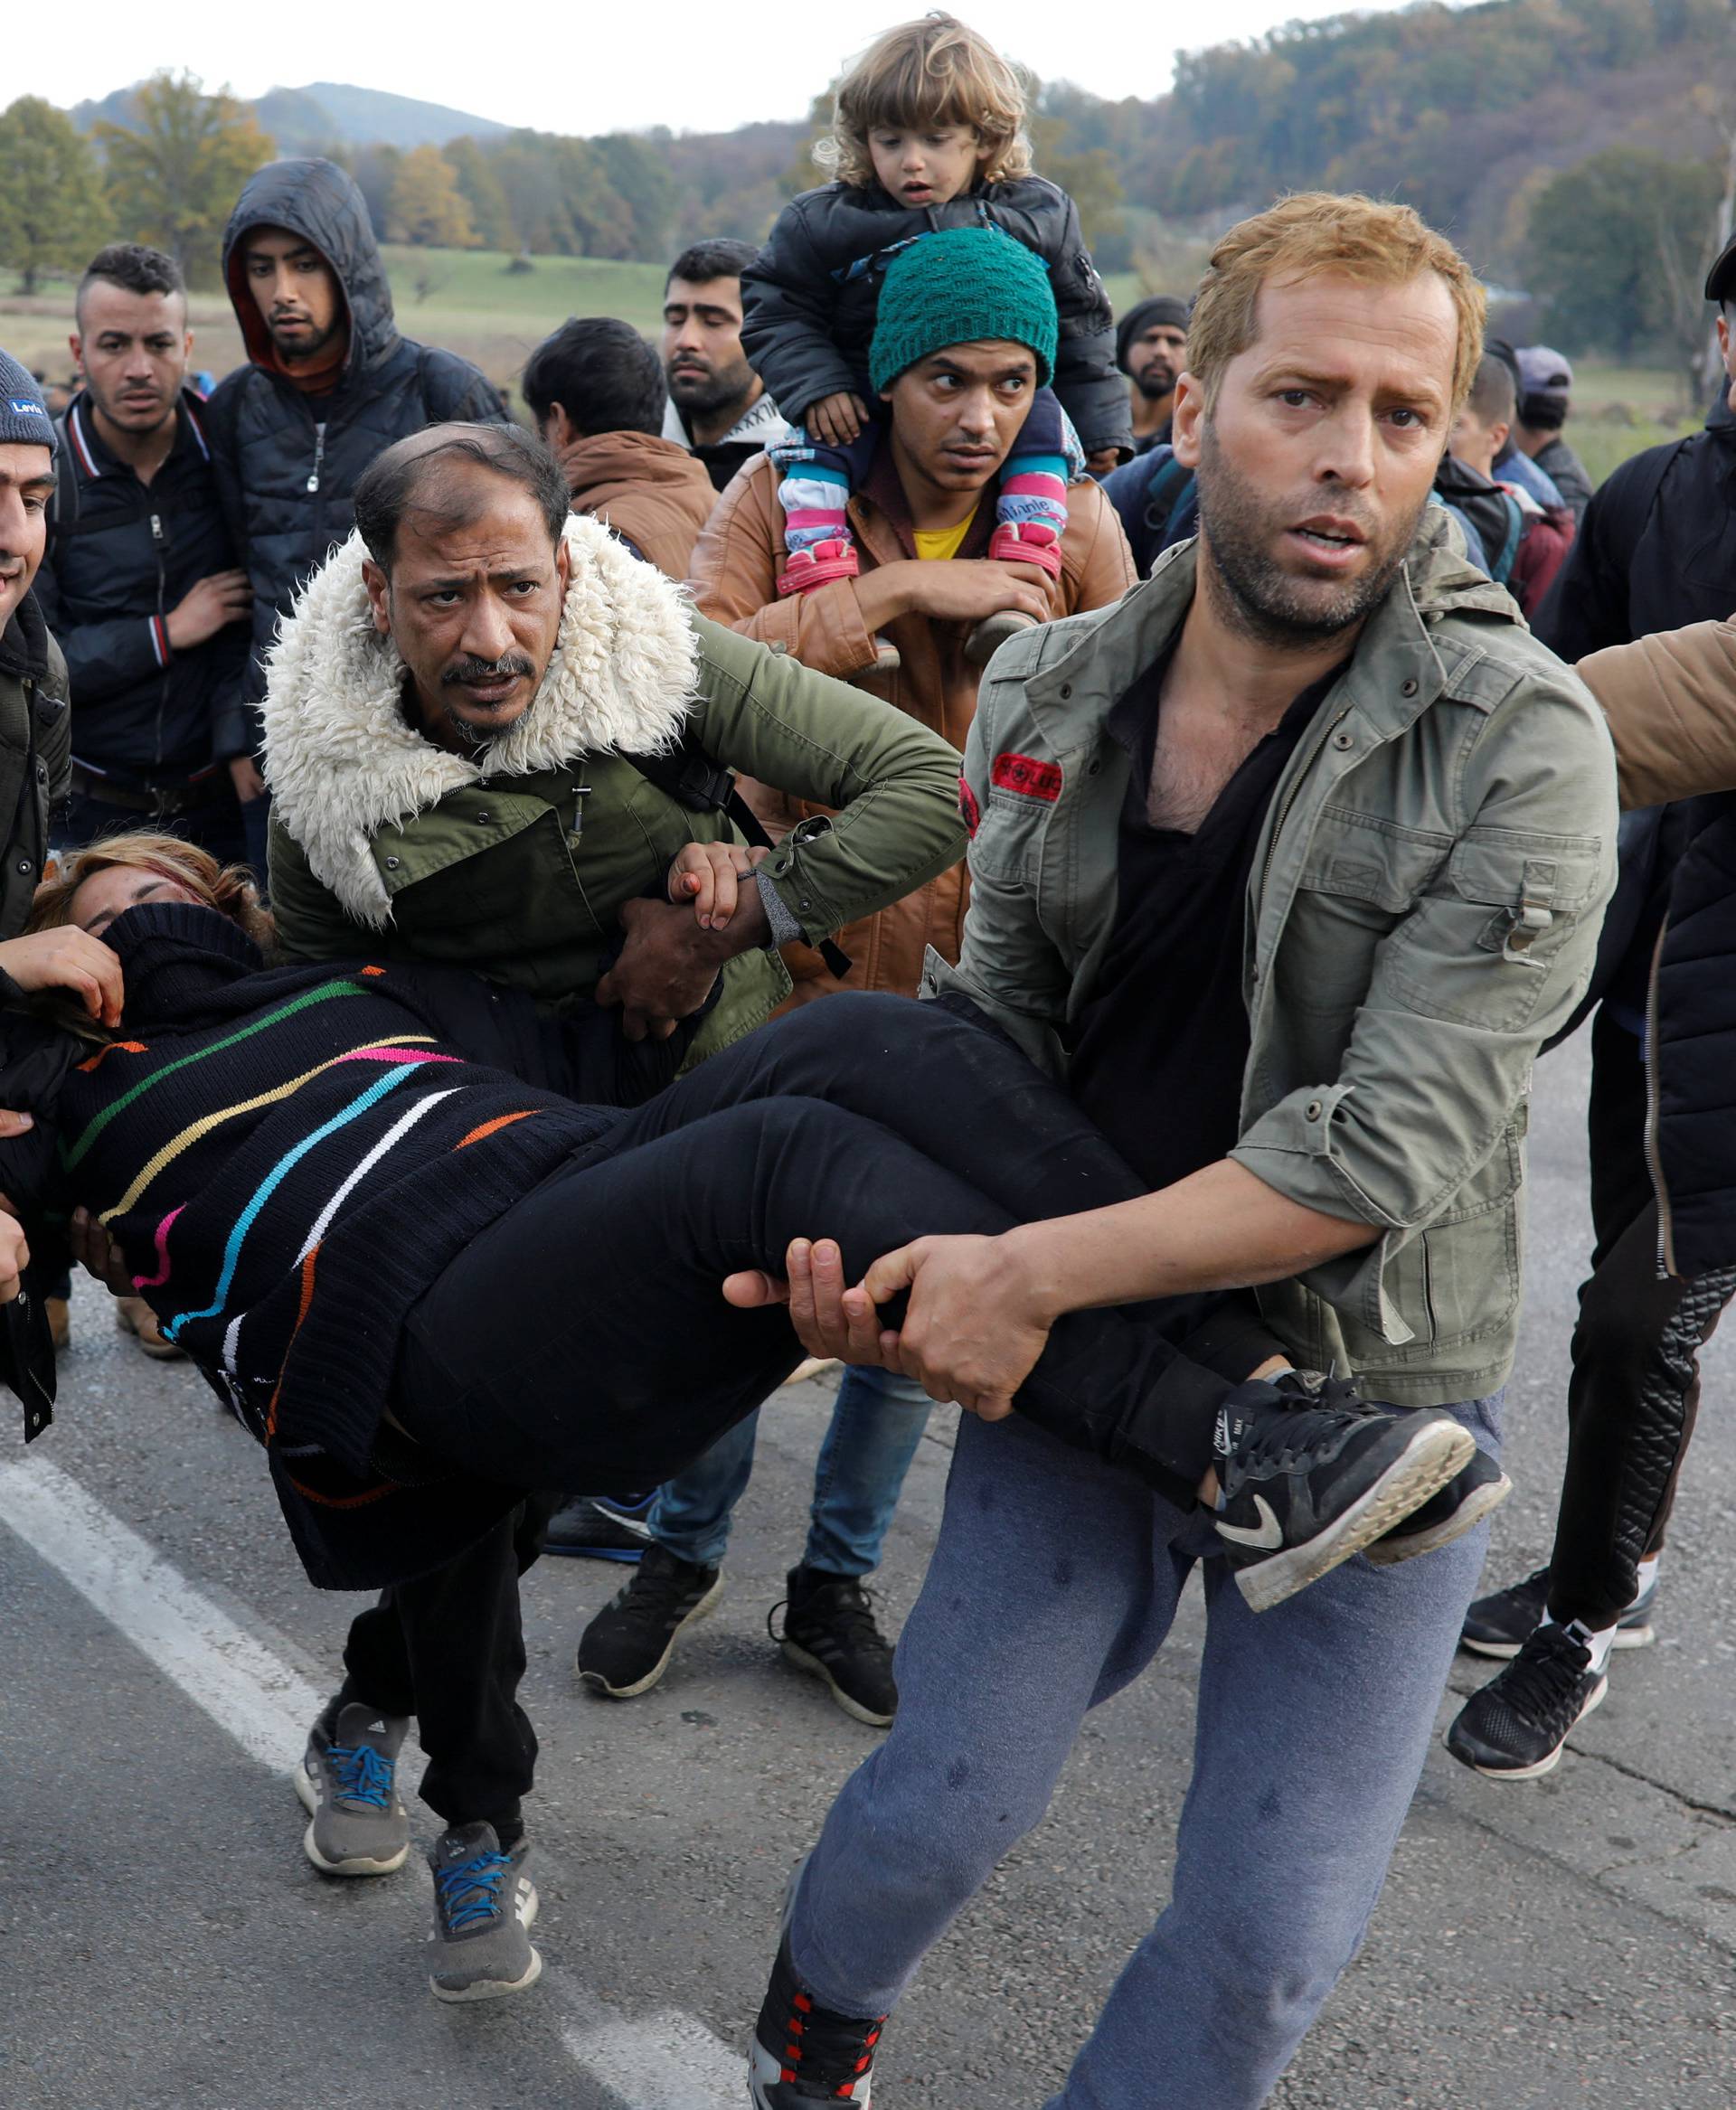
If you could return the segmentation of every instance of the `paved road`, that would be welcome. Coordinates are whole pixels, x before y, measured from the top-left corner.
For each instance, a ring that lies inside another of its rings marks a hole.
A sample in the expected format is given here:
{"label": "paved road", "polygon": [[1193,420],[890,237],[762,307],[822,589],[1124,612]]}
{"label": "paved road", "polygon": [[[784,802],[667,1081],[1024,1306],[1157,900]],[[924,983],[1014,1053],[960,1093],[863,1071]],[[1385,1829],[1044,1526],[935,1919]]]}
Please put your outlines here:
{"label": "paved road", "polygon": [[[110,1331],[101,1294],[80,1289],[58,1424],[21,1468],[15,1441],[0,1447],[0,1510],[51,1556],[0,1521],[0,2099],[6,2110],[296,2110],[343,2101],[386,2110],[737,2110],[736,2052],[759,2001],[781,1878],[846,1771],[874,1742],[769,1650],[762,1622],[798,1545],[804,1489],[828,1404],[821,1385],[792,1389],[771,1417],[730,1563],[730,1596],[656,1692],[628,1707],[590,1702],[571,1682],[571,1643],[618,1577],[595,1564],[545,1562],[528,1583],[529,1704],[545,1743],[537,1815],[545,1979],[523,1999],[455,2011],[427,1997],[420,1959],[429,1882],[418,1863],[382,1883],[327,1883],[301,1858],[301,1812],[282,1779],[307,1695],[329,1687],[351,1602],[310,1590],[290,1555],[253,1447],[184,1371],[150,1365]],[[1367,1945],[1274,2100],[1292,2110],[1723,2110],[1736,2096],[1736,1456],[1729,1341],[1717,1342],[1668,1568],[1658,1648],[1617,1658],[1610,1698],[1550,1781],[1500,1788],[1434,1754]],[[1089,1723],[1048,1823],[1021,1846],[926,1970],[884,2044],[885,2110],[1038,2110],[1125,1955],[1162,1900],[1185,1774],[1201,1619],[1193,1598],[1157,1670]],[[1509,1415],[1516,1495],[1497,1521],[1492,1573],[1511,1580],[1544,1554],[1561,1448],[1562,1352],[1585,1232],[1580,1191],[1581,1056],[1569,1050],[1540,1072],[1527,1329]],[[883,1585],[894,1621],[912,1601],[938,1512],[951,1434],[938,1414],[892,1538]],[[156,1665],[166,1660],[228,1719],[226,1729]],[[1461,1657],[1454,1685],[1468,1691],[1484,1672]]]}

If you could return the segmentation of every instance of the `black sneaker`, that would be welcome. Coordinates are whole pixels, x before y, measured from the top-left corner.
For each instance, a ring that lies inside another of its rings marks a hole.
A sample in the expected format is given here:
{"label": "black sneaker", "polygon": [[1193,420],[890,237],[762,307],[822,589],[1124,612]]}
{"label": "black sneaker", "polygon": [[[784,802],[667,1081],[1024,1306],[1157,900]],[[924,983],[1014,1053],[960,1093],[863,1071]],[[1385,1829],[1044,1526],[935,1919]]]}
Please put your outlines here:
{"label": "black sneaker", "polygon": [[1366,1559],[1374,1566],[1392,1565],[1438,1550],[1465,1534],[1499,1506],[1512,1492],[1512,1483],[1495,1461],[1478,1448],[1467,1464],[1442,1488],[1399,1524],[1367,1547]]}
{"label": "black sneaker", "polygon": [[[1503,1659],[1513,1659],[1542,1622],[1546,1606],[1550,1570],[1545,1566],[1515,1585],[1472,1601],[1461,1630],[1460,1645],[1478,1654]],[[1656,1638],[1652,1618],[1657,1589],[1657,1574],[1617,1622],[1613,1647],[1628,1651],[1648,1645]]]}
{"label": "black sneaker", "polygon": [[1267,1610],[1321,1577],[1410,1515],[1468,1463],[1476,1445],[1454,1418],[1436,1408],[1387,1412],[1362,1402],[1348,1381],[1288,1371],[1272,1383],[1253,1380],[1232,1392],[1219,1411],[1213,1451],[1222,1504],[1213,1519],[1243,1596],[1254,1611]]}
{"label": "black sneaker", "polygon": [[787,1938],[781,1942],[750,2049],[750,2096],[755,2110],[798,2110],[799,2105],[843,2101],[870,2110],[873,2056],[886,2017],[851,2019],[819,2006],[803,1988],[792,1970]]}
{"label": "black sneaker", "polygon": [[656,1493],[619,1497],[574,1495],[551,1517],[545,1531],[543,1552],[555,1556],[591,1558],[624,1563],[639,1561],[651,1540],[646,1519]]}
{"label": "black sneaker", "polygon": [[[788,1598],[768,1613],[767,1630],[789,1662],[824,1680],[838,1706],[854,1719],[880,1729],[890,1725],[897,1712],[898,1694],[892,1671],[893,1644],[880,1632],[873,1615],[871,1595],[856,1578],[800,1566],[788,1573]],[[779,1609],[786,1615],[781,1635],[773,1623]]]}
{"label": "black sneaker", "polygon": [[1541,1624],[1525,1641],[1512,1662],[1467,1703],[1446,1733],[1446,1747],[1459,1762],[1487,1776],[1501,1779],[1530,1779],[1546,1774],[1557,1766],[1566,1737],[1604,1700],[1608,1688],[1607,1674],[1590,1671],[1590,1652],[1571,1627]]}
{"label": "black sneaker", "polygon": [[434,1953],[429,1984],[437,1998],[451,2003],[504,1996],[528,1987],[541,1975],[542,1959],[527,1934],[537,1915],[538,1897],[524,1867],[529,1849],[525,1837],[503,1852],[493,1827],[485,1823],[474,1823],[443,1832],[429,1854],[435,1897]]}
{"label": "black sneaker", "polygon": [[710,1613],[723,1594],[720,1570],[686,1562],[655,1542],[646,1548],[635,1575],[583,1630],[576,1654],[579,1677],[595,1691],[617,1700],[638,1696],[656,1685],[667,1667],[676,1639],[684,1627]]}

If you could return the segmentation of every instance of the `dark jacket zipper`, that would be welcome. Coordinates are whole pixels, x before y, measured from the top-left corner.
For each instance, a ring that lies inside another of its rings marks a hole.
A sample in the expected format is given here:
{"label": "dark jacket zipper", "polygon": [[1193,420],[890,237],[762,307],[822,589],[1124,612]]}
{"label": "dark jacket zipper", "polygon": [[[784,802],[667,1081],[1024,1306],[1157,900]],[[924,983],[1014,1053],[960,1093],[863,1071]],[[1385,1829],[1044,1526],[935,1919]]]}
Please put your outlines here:
{"label": "dark jacket zipper", "polygon": [[156,767],[160,769],[163,762],[164,726],[171,676],[169,661],[171,656],[166,625],[166,559],[167,539],[160,513],[153,510],[149,514],[152,540],[157,571],[156,608],[161,626],[165,661],[159,684],[158,704],[156,716],[155,749]]}

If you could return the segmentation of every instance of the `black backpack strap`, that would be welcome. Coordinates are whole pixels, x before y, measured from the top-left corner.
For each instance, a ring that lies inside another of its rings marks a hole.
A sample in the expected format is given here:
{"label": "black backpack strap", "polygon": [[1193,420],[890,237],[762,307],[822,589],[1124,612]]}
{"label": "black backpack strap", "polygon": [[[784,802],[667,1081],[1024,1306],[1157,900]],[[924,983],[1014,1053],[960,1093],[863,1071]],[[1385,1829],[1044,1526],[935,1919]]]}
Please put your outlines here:
{"label": "black backpack strap", "polygon": [[[689,737],[677,748],[655,755],[626,754],[622,757],[650,782],[691,812],[721,812],[728,817],[751,847],[770,851],[776,845],[737,788],[734,774]],[[822,938],[816,947],[830,972],[840,980],[851,973],[854,963],[831,938]]]}
{"label": "black backpack strap", "polygon": [[54,421],[59,441],[56,456],[57,477],[50,520],[51,532],[56,535],[64,534],[76,527],[80,509],[79,481],[65,412]]}

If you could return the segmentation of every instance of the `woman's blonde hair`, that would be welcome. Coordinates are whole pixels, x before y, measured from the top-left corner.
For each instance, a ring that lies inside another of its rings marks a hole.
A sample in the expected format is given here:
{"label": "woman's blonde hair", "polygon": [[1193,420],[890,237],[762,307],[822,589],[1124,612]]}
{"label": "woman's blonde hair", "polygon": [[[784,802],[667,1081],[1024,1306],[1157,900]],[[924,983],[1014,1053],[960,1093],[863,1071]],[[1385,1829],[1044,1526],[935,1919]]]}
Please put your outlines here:
{"label": "woman's blonde hair", "polygon": [[1255,305],[1263,285],[1332,274],[1365,285],[1404,285],[1431,271],[1444,281],[1453,302],[1458,327],[1451,408],[1456,412],[1470,391],[1482,353],[1486,300],[1484,288],[1455,247],[1426,224],[1411,207],[1356,193],[1294,193],[1231,228],[1213,250],[1191,312],[1187,335],[1186,366],[1203,389],[1207,410],[1214,408],[1227,364],[1256,340]]}
{"label": "woman's blonde hair", "polygon": [[851,67],[836,88],[831,135],[814,147],[814,159],[847,185],[866,188],[877,182],[867,141],[871,130],[881,127],[917,128],[963,124],[972,128],[979,145],[990,149],[980,180],[995,183],[1028,174],[1033,164],[1024,128],[1028,100],[1019,72],[981,36],[950,15],[937,12],[886,31]]}
{"label": "woman's blonde hair", "polygon": [[30,932],[61,927],[72,921],[72,900],[82,882],[99,871],[118,867],[148,871],[184,885],[205,904],[229,917],[269,957],[276,947],[275,924],[261,902],[251,873],[245,865],[224,865],[207,851],[178,836],[146,830],[115,835],[59,856],[54,872],[36,890],[24,930]]}

